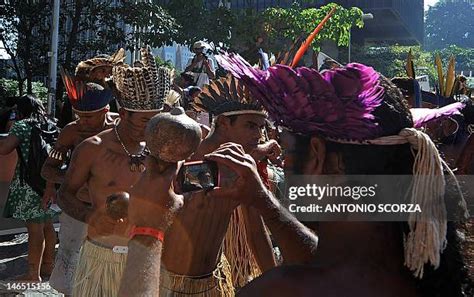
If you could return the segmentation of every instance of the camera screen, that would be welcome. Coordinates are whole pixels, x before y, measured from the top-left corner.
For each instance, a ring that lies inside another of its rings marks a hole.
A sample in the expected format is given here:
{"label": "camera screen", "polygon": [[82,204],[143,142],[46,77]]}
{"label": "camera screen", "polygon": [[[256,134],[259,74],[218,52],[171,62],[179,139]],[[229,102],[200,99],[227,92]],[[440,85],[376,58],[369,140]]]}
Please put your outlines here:
{"label": "camera screen", "polygon": [[198,162],[196,163],[184,164],[180,172],[180,176],[179,180],[182,181],[181,188],[183,192],[198,191],[198,190],[211,189],[218,186],[218,180],[217,165],[212,162]]}

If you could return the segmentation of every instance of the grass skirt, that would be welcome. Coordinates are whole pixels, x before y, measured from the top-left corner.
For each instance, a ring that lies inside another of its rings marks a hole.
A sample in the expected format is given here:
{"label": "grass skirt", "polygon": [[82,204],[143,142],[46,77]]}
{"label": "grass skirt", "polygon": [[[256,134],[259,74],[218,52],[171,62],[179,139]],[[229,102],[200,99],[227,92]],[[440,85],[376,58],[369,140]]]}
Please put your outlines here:
{"label": "grass skirt", "polygon": [[212,273],[202,276],[194,276],[178,275],[168,271],[162,267],[160,275],[160,297],[182,297],[186,296],[213,297],[232,297],[235,295],[232,283],[229,264],[223,255],[220,262]]}
{"label": "grass skirt", "polygon": [[111,249],[99,246],[86,239],[81,249],[81,253],[78,265],[76,271],[73,292],[73,297],[117,297],[123,272],[126,264],[127,254],[114,253]]}
{"label": "grass skirt", "polygon": [[262,273],[249,246],[247,236],[245,223],[240,205],[234,210],[224,240],[223,247],[224,253],[230,265],[233,284],[235,288],[240,288],[244,286],[253,279],[262,274]]}

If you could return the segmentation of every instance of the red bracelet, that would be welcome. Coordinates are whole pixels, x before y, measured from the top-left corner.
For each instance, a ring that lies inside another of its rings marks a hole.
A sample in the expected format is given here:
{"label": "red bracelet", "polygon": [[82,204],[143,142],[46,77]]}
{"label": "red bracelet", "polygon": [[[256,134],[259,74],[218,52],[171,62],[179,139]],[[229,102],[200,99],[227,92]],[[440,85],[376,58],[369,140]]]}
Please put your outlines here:
{"label": "red bracelet", "polygon": [[135,227],[131,230],[130,235],[131,240],[134,236],[139,235],[141,235],[150,236],[155,238],[162,242],[163,242],[164,238],[164,232],[160,230],[149,227]]}

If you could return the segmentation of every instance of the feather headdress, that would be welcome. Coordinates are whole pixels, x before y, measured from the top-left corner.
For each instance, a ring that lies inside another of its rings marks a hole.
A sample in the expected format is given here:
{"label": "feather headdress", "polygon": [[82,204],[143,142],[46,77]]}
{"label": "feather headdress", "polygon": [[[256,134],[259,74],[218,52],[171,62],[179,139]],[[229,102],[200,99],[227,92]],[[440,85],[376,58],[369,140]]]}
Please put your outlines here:
{"label": "feather headdress", "polygon": [[427,108],[415,108],[409,109],[412,115],[415,128],[419,128],[428,123],[437,119],[461,114],[461,111],[466,105],[460,102],[456,102],[439,108],[435,108],[431,109]]}
{"label": "feather headdress", "polygon": [[261,104],[251,95],[248,88],[236,78],[232,76],[228,76],[211,82],[211,84],[204,87],[200,95],[192,104],[197,110],[208,112],[214,116],[223,115],[227,116],[245,114],[251,114],[266,115]]}
{"label": "feather headdress", "polygon": [[[446,246],[447,214],[444,198],[445,190],[444,170],[454,177],[452,172],[442,159],[435,145],[428,135],[414,128],[413,120],[394,135],[383,135],[382,126],[392,115],[392,119],[401,118],[402,111],[386,105],[385,96],[392,97],[390,87],[384,86],[385,80],[373,69],[364,65],[353,63],[341,68],[331,69],[321,74],[315,70],[304,67],[294,69],[284,65],[274,65],[265,71],[253,68],[242,58],[237,55],[225,53],[217,57],[218,62],[246,85],[268,111],[270,115],[277,123],[287,127],[295,132],[312,136],[317,135],[335,142],[358,145],[392,145],[409,144],[414,154],[413,173],[414,178],[410,187],[410,203],[421,206],[422,213],[410,213],[408,217],[409,231],[404,242],[405,252],[405,265],[418,277],[422,278],[425,264],[430,263],[436,268],[440,265],[441,254]],[[430,110],[414,111],[415,126],[433,119],[444,115],[455,114],[463,106],[456,104],[441,110]],[[376,118],[379,107],[387,109],[387,118]],[[466,204],[460,193],[461,206]]]}
{"label": "feather headdress", "polygon": [[171,89],[173,74],[171,70],[165,67],[157,67],[153,56],[149,47],[141,49],[141,63],[137,63],[137,67],[131,67],[125,64],[119,64],[113,67],[113,77],[114,83],[119,95],[119,103],[122,108],[132,111],[158,111],[162,110],[164,101]]}
{"label": "feather headdress", "polygon": [[106,89],[98,84],[90,82],[88,83],[79,79],[75,76],[69,74],[65,69],[61,68],[60,73],[69,99],[72,106],[73,110],[80,112],[95,112],[101,110],[107,106],[112,98],[113,95],[111,89]]}
{"label": "feather headdress", "polygon": [[377,106],[379,106],[385,90],[379,84],[379,74],[369,67],[359,64],[351,64],[344,68],[320,74],[316,70],[304,67],[294,69],[284,65],[274,65],[266,71],[253,68],[241,57],[235,54],[223,54],[217,57],[220,64],[244,83],[263,105],[273,120],[290,128],[294,131],[305,134],[317,134],[336,139],[340,138],[358,140],[370,139],[377,136],[378,128],[373,112]]}
{"label": "feather headdress", "polygon": [[96,57],[80,62],[77,66],[75,72],[75,76],[79,79],[86,81],[90,79],[90,75],[92,71],[100,67],[110,67],[110,70],[114,66],[123,62],[125,58],[125,51],[122,47],[114,55],[105,57]]}

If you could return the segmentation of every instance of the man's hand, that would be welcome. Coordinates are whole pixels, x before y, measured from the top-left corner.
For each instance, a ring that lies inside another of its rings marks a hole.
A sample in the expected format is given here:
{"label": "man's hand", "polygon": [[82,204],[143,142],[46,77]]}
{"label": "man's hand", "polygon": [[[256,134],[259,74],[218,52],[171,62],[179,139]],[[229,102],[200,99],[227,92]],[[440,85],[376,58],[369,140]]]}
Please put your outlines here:
{"label": "man's hand", "polygon": [[280,146],[276,140],[273,139],[265,143],[259,145],[251,152],[252,158],[253,156],[255,160],[261,160],[266,157],[273,163],[278,162],[278,157],[281,155],[282,151]]}
{"label": "man's hand", "polygon": [[105,205],[94,208],[88,215],[86,222],[89,226],[94,228],[95,235],[98,236],[107,237],[113,235],[117,235],[122,236],[127,233],[129,226],[127,218],[115,219],[110,216],[108,212],[107,207]]}
{"label": "man's hand", "polygon": [[258,206],[264,203],[265,199],[258,199],[267,194],[267,190],[258,173],[255,161],[249,154],[246,154],[242,146],[234,143],[227,143],[222,145],[215,152],[205,155],[206,159],[212,160],[228,167],[236,173],[238,177],[232,187],[222,187],[216,188],[209,192],[208,195],[234,199],[247,206]]}
{"label": "man's hand", "polygon": [[55,203],[56,191],[55,185],[51,183],[47,183],[42,199],[42,201],[41,206],[43,210],[46,210],[48,207],[49,202],[51,202],[53,204]]}
{"label": "man's hand", "polygon": [[211,67],[210,64],[209,59],[206,58],[203,62],[204,68],[205,66],[207,70],[210,71],[211,71]]}

